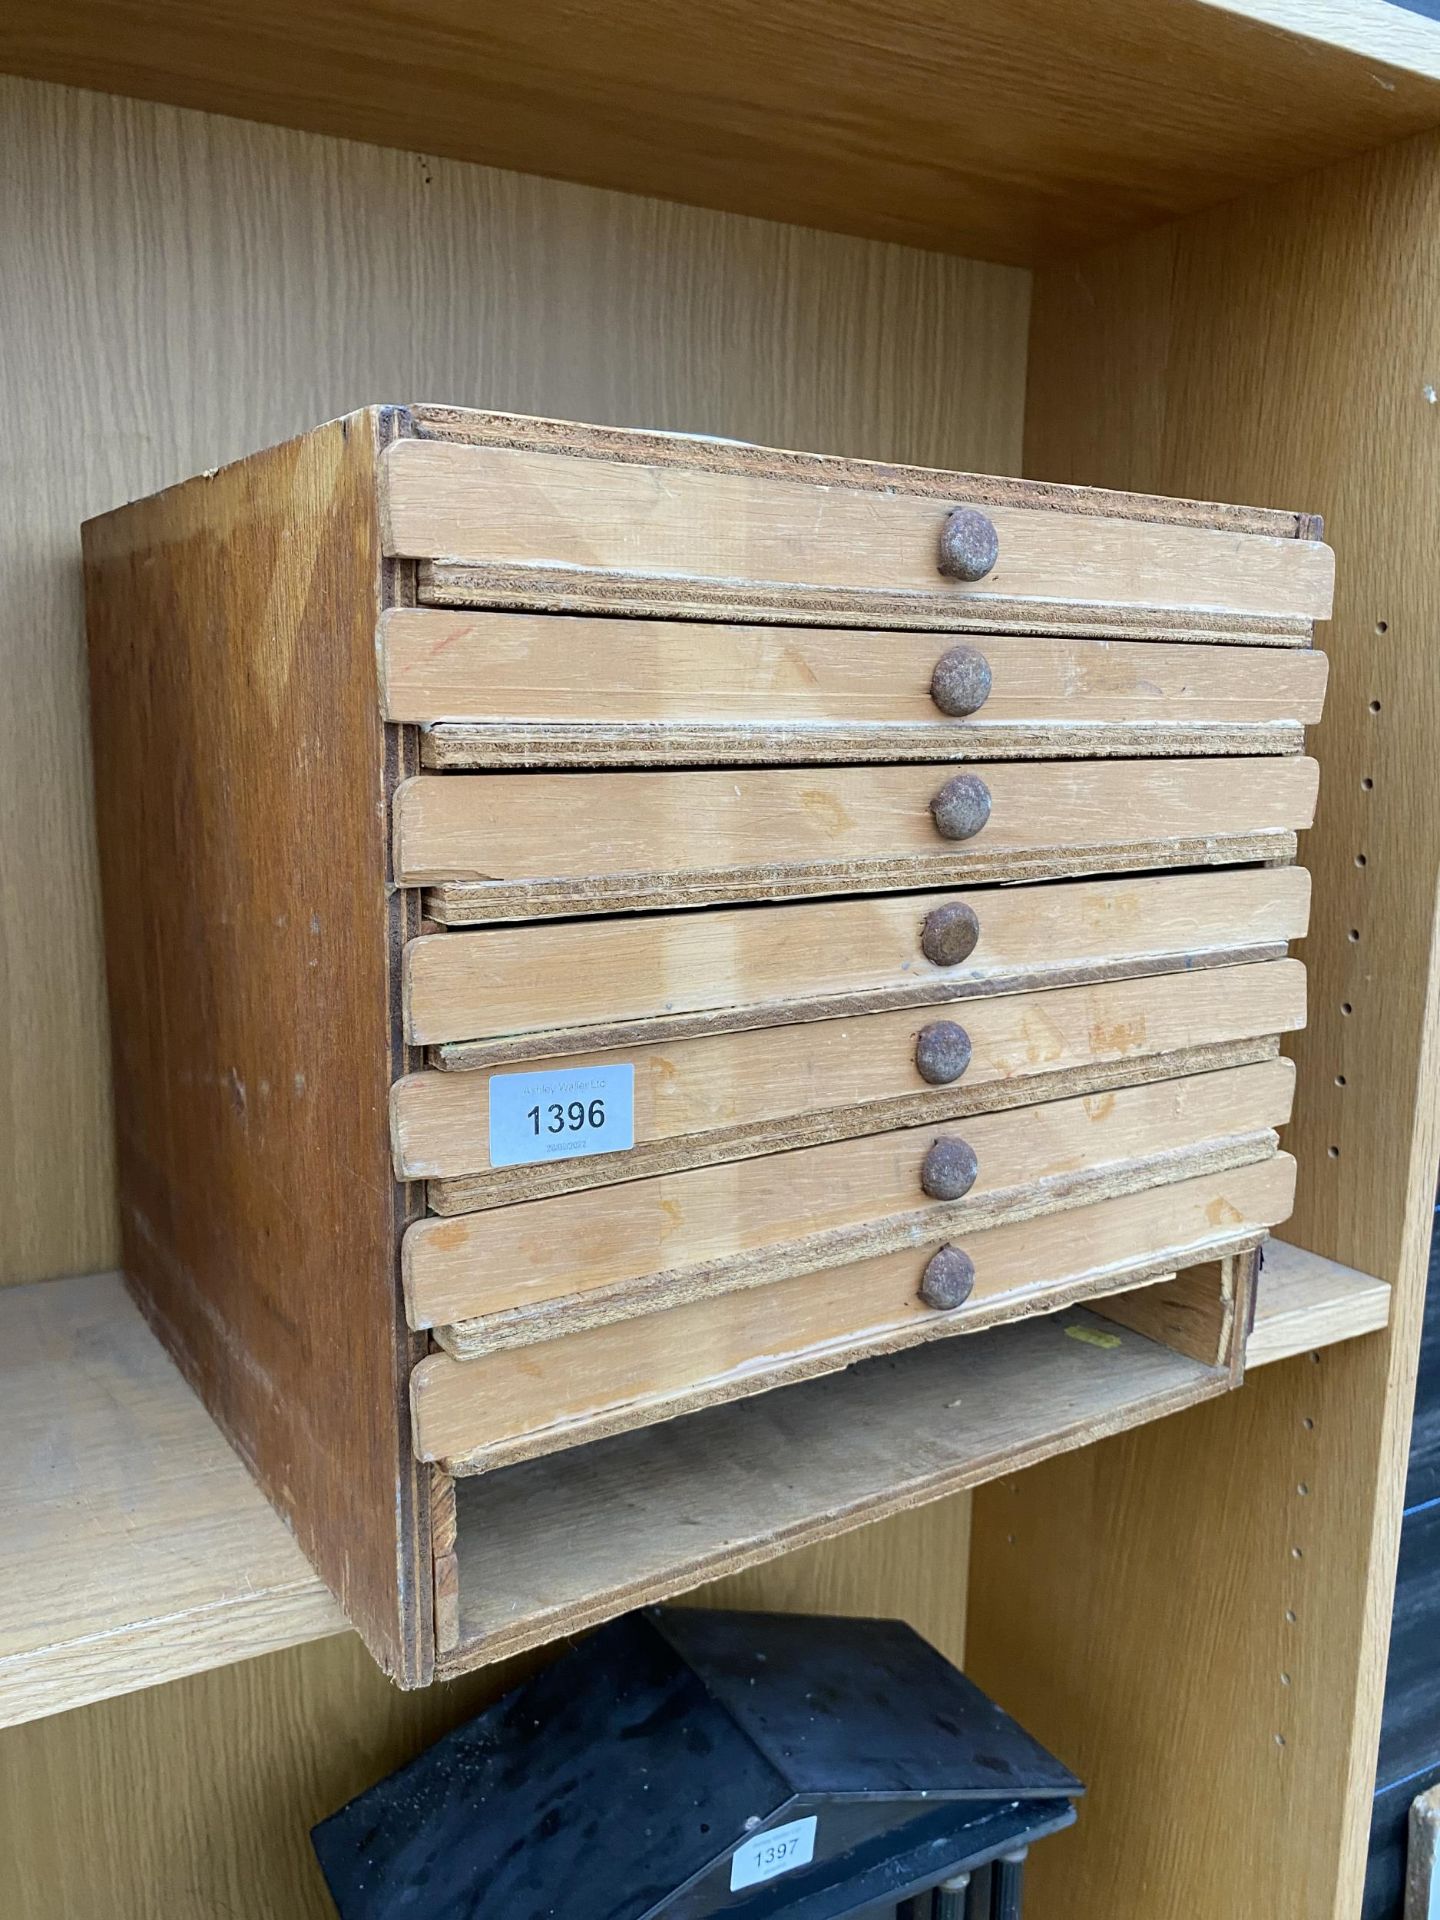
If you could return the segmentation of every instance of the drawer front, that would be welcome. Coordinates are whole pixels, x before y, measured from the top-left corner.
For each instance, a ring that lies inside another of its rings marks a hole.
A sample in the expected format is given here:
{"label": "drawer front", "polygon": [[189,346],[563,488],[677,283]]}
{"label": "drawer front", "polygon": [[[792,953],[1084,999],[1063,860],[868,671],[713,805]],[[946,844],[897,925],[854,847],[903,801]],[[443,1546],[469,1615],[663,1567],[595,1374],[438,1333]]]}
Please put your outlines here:
{"label": "drawer front", "polygon": [[1275,958],[1307,930],[1312,883],[1303,867],[1279,867],[983,890],[966,895],[924,894],[628,919],[507,926],[420,936],[404,950],[403,1001],[407,1041],[436,1048],[439,1064],[462,1069],[619,1045],[905,1007],[1131,973],[1202,968],[1229,960]]}
{"label": "drawer front", "polygon": [[920,1294],[934,1254],[912,1248],[529,1346],[462,1361],[444,1353],[420,1361],[411,1378],[416,1452],[465,1472],[487,1468],[846,1366],[858,1358],[964,1332],[1030,1311],[1046,1311],[1248,1245],[1288,1216],[1293,1201],[1294,1163],[1283,1153],[1264,1161],[1098,1202],[1093,1205],[955,1238],[971,1267],[972,1290],[957,1308],[933,1308]]}
{"label": "drawer front", "polygon": [[408,1229],[403,1258],[408,1316],[413,1327],[442,1327],[445,1349],[460,1356],[562,1336],[576,1330],[979,1229],[1270,1156],[1290,1112],[1294,1074],[1290,1061],[1277,1061],[969,1117],[952,1128],[919,1127],[489,1210],[457,1220],[426,1219]]}
{"label": "drawer front", "polygon": [[996,636],[980,644],[913,632],[700,624],[417,608],[392,610],[381,619],[381,697],[388,720],[422,725],[424,761],[434,767],[771,762],[1299,752],[1305,725],[1320,719],[1328,662],[1314,650]]}
{"label": "drawer front", "polygon": [[624,1152],[496,1168],[489,1165],[489,1074],[426,1071],[403,1078],[392,1090],[392,1133],[400,1178],[428,1178],[431,1208],[446,1214],[862,1134],[1264,1058],[1275,1051],[1275,1035],[1304,1025],[1304,968],[1294,960],[1153,976],[969,1002],[958,1021],[931,1021],[911,1010],[700,1037],[608,1054],[562,1057],[556,1067],[634,1066],[634,1148]]}
{"label": "drawer front", "polygon": [[878,491],[795,478],[577,458],[563,453],[409,440],[392,445],[382,456],[382,537],[388,554],[436,563],[421,577],[422,600],[704,616],[726,613],[899,625],[1002,627],[1026,616],[1039,629],[1303,640],[1310,621],[1329,616],[1334,557],[1318,542],[1172,522],[1068,512],[1042,503],[1042,489],[1015,489],[1017,504],[937,499],[895,488]]}
{"label": "drawer front", "polygon": [[396,881],[435,887],[450,917],[497,918],[666,906],[1170,866],[1281,860],[1294,856],[1294,832],[1312,821],[1319,770],[1309,758],[1006,763],[956,770],[916,766],[679,772],[421,775],[398,786],[393,802]]}

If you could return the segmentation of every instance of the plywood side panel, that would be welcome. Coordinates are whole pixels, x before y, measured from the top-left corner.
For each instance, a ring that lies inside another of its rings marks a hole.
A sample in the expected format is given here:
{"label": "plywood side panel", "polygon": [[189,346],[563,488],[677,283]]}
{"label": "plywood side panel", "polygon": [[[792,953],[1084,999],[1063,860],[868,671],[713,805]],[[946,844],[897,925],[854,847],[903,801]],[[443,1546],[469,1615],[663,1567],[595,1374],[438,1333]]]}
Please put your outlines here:
{"label": "plywood side panel", "polygon": [[407,1473],[406,1383],[415,1344],[400,1315],[395,1258],[411,1196],[387,1179],[392,997],[409,906],[386,882],[384,816],[400,738],[381,724],[368,679],[381,587],[373,465],[392,418],[372,409],[85,525],[83,532],[99,846],[113,1048],[123,1264],[130,1289],[184,1373],[286,1519],[385,1670],[409,1686],[432,1674],[426,1479]]}
{"label": "plywood side panel", "polygon": [[0,1033],[0,1282],[102,1268],[118,1259],[85,703],[78,537],[80,520],[373,401],[425,398],[727,435],[834,452],[1000,472],[1018,467],[1028,275],[926,253],[836,238],[3,78],[0,99],[14,184],[0,206],[0,388],[12,444],[37,452],[0,482],[0,662],[9,696],[0,706],[0,968],[10,1013]]}
{"label": "plywood side panel", "polygon": [[[1440,411],[1433,402],[1440,289],[1440,142],[1429,136],[1044,275],[1037,288],[1027,466],[1057,480],[1301,502],[1324,513],[1338,563],[1336,620],[1320,639],[1332,662],[1325,718],[1310,740],[1324,771],[1316,826],[1301,848],[1316,877],[1312,931],[1301,949],[1312,985],[1310,1028],[1292,1043],[1298,1070],[1296,1118],[1285,1138],[1301,1165],[1300,1191],[1287,1239],[1394,1284],[1390,1333],[1267,1369],[1230,1403],[986,1495],[977,1509],[972,1671],[1089,1777],[1108,1781],[1075,1834],[1036,1862],[1036,1907],[1115,1920],[1177,1920],[1204,1911],[1282,1912],[1296,1920],[1346,1920],[1358,1910],[1436,1161],[1440,1063],[1435,961],[1440,814],[1434,803],[1434,741],[1440,727],[1439,584],[1432,535],[1440,515]],[[1133,1736],[1140,1723],[1179,1730],[1159,1754]],[[1104,1650],[1126,1649],[1121,1677]],[[1064,1592],[1043,1577],[1065,1567]],[[1214,1513],[1208,1536],[1192,1516]]]}

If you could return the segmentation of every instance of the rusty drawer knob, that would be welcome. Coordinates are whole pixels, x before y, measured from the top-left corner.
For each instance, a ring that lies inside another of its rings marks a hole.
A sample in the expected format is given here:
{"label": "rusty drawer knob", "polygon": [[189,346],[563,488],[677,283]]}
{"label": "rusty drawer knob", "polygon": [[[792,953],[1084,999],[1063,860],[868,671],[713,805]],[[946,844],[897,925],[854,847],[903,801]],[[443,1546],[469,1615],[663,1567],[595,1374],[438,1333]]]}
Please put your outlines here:
{"label": "rusty drawer knob", "polygon": [[951,510],[942,526],[939,543],[938,570],[946,577],[967,582],[980,581],[993,570],[998,560],[999,544],[996,528],[988,516],[974,508],[962,506]]}
{"label": "rusty drawer knob", "polygon": [[991,796],[985,782],[974,774],[960,774],[947,781],[931,800],[930,808],[936,829],[944,837],[951,840],[966,840],[981,832],[991,815]]}
{"label": "rusty drawer knob", "polygon": [[963,1076],[970,1062],[972,1050],[971,1040],[964,1028],[951,1021],[938,1021],[926,1025],[917,1037],[915,1061],[918,1072],[927,1083],[934,1085],[948,1084]]}
{"label": "rusty drawer knob", "polygon": [[978,1159],[969,1142],[957,1136],[940,1136],[932,1142],[923,1160],[921,1171],[921,1186],[925,1194],[934,1199],[951,1201],[960,1199],[971,1189],[978,1174]]}
{"label": "rusty drawer knob", "polygon": [[927,1306],[939,1310],[952,1310],[964,1304],[973,1291],[975,1274],[973,1261],[963,1250],[946,1244],[934,1254],[926,1265],[919,1290],[921,1298]]}
{"label": "rusty drawer knob", "polygon": [[935,966],[950,967],[958,965],[968,958],[976,946],[980,932],[978,919],[973,909],[963,902],[955,901],[934,909],[926,916],[921,933],[921,951]]}
{"label": "rusty drawer knob", "polygon": [[971,715],[984,705],[992,689],[992,672],[987,658],[977,648],[962,644],[951,648],[939,659],[933,671],[930,690],[933,703],[946,715],[956,717]]}

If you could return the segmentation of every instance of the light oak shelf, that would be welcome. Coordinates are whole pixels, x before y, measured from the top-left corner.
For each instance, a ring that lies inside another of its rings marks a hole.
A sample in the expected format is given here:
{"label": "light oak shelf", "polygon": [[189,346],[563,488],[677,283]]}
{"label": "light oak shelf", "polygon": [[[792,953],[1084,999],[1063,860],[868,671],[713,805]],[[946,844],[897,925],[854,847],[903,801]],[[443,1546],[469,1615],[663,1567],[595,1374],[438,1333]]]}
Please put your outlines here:
{"label": "light oak shelf", "polygon": [[266,11],[240,0],[214,0],[200,14],[184,0],[12,0],[0,38],[0,69],[16,74],[801,224],[1022,263],[1115,238],[1407,136],[1440,120],[1440,25],[1385,0],[1091,0],[1080,34],[1068,0],[988,0],[983,8],[887,7],[882,0],[842,0],[814,17],[751,0],[721,10],[648,0],[578,11],[563,0],[504,0],[479,10],[459,0],[416,0],[400,10],[367,0],[339,9],[317,0]]}
{"label": "light oak shelf", "polygon": [[345,1630],[344,1616],[131,1302],[118,1275],[104,1273],[0,1290],[0,1649],[0,1726],[32,1719]]}
{"label": "light oak shelf", "polygon": [[[598,1617],[783,1552],[790,1533],[842,1532],[873,1518],[975,1484],[1225,1391],[1225,1375],[1080,1311],[857,1367],[840,1379],[803,1385],[589,1449],[583,1474],[557,1473],[547,1460],[461,1485],[461,1556],[470,1573],[465,1630],[491,1639],[496,1657],[545,1640],[554,1616],[574,1620],[578,1598]],[[117,1276],[105,1273],[0,1291],[0,1726],[30,1720],[346,1630],[342,1613],[134,1308]],[[1385,1325],[1389,1288],[1365,1275],[1271,1244],[1251,1347],[1256,1362],[1314,1349]],[[705,1510],[684,1498],[696,1452],[705,1455]],[[569,1542],[558,1561],[536,1519],[542,1503]]]}
{"label": "light oak shelf", "polygon": [[1247,1370],[1384,1329],[1390,1323],[1391,1287],[1385,1282],[1283,1242],[1271,1241],[1266,1245],[1254,1326],[1246,1343]]}

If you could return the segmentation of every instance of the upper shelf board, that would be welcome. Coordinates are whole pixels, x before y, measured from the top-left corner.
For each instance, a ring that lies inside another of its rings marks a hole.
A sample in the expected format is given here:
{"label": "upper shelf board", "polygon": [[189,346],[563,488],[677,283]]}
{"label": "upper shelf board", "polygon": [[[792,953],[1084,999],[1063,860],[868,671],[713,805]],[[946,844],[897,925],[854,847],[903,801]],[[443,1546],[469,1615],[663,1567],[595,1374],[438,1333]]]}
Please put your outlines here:
{"label": "upper shelf board", "polygon": [[1386,0],[1089,0],[995,0],[958,8],[938,0],[743,1],[701,8],[671,0],[525,0],[477,8],[468,0],[286,0],[22,0],[11,0],[0,28],[0,71],[810,226],[1023,264],[1112,239],[1440,124],[1440,23]]}

